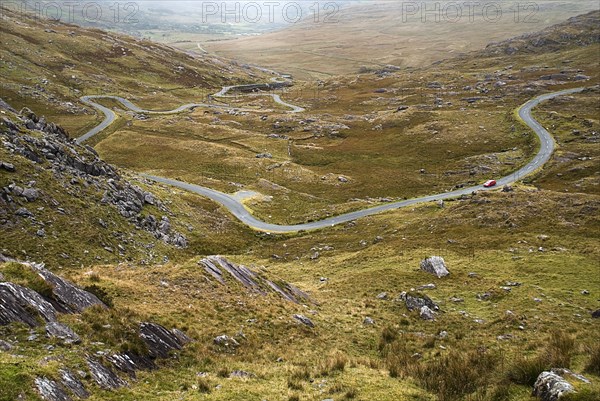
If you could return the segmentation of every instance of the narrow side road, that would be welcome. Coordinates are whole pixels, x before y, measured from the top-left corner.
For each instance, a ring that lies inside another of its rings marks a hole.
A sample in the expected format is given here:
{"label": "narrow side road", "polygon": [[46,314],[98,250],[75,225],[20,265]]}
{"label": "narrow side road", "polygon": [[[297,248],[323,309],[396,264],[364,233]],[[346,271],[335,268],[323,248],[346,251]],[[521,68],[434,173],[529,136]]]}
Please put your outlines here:
{"label": "narrow side road", "polygon": [[[391,210],[426,202],[436,201],[459,197],[477,191],[492,190],[496,188],[486,188],[480,185],[464,188],[458,190],[396,202],[389,203],[378,206],[344,214],[318,221],[292,225],[280,225],[268,223],[260,220],[251,215],[241,202],[230,195],[208,188],[168,178],[145,174],[140,175],[146,178],[192,192],[206,197],[222,205],[239,220],[250,227],[257,230],[274,233],[290,233],[305,230],[314,230],[328,227]],[[543,95],[529,101],[519,108],[518,115],[536,134],[540,142],[540,149],[533,159],[526,165],[517,171],[507,176],[497,179],[497,186],[512,184],[542,167],[550,159],[555,147],[554,140],[548,131],[531,116],[532,109],[544,101],[560,96],[581,92],[586,88],[575,88]],[[114,121],[115,113],[111,110],[94,102],[92,99],[106,97],[118,100],[125,106],[133,111],[151,113],[153,112],[140,109],[125,99],[119,97],[109,96],[92,97],[88,96],[81,98],[83,102],[97,109],[105,115],[105,120],[100,124],[81,137],[77,139],[77,143],[81,143],[104,129]],[[176,113],[192,107],[206,106],[202,104],[188,104],[171,111],[153,113]],[[276,95],[272,95],[275,101],[293,108],[293,112],[301,112],[302,108],[285,103]],[[224,87],[218,94],[223,96],[233,87]]]}

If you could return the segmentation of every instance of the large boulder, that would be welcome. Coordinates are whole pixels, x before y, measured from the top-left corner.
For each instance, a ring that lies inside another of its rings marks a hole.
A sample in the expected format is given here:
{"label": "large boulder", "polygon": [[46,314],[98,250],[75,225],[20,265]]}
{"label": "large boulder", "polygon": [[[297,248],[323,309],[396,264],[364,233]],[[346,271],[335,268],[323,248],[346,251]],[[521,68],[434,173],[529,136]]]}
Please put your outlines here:
{"label": "large boulder", "polygon": [[539,398],[543,401],[558,401],[563,395],[574,392],[575,390],[573,386],[561,376],[553,372],[545,371],[539,375],[534,385],[533,391],[533,395]]}
{"label": "large boulder", "polygon": [[443,258],[438,256],[432,256],[421,261],[420,266],[421,270],[435,275],[439,278],[444,277],[450,274],[450,273],[447,269],[445,262]]}

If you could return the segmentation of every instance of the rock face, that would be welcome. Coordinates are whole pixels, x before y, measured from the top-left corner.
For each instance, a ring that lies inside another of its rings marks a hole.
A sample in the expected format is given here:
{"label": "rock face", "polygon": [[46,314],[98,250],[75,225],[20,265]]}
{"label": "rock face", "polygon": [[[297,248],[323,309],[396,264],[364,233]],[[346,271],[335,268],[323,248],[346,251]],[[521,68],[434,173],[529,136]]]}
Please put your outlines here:
{"label": "rock face", "polygon": [[444,259],[438,256],[432,256],[421,261],[420,266],[421,270],[435,275],[439,278],[444,277],[450,274],[450,273],[447,269]]}
{"label": "rock face", "polygon": [[143,370],[152,370],[157,368],[154,362],[150,357],[145,357],[129,352],[125,352],[127,353],[114,354],[106,358],[112,363],[114,367],[123,372],[128,374],[132,378],[136,378],[136,371]]}
{"label": "rock face", "polygon": [[56,321],[57,314],[56,309],[36,292],[28,288],[15,284],[3,281],[0,285],[0,325],[6,325],[12,322],[21,322],[33,327],[38,325],[40,317],[49,322]]}
{"label": "rock face", "polygon": [[87,360],[88,367],[92,378],[101,388],[108,390],[116,389],[122,387],[127,386],[127,383],[118,376],[110,369],[101,364],[99,361],[92,357],[88,357]]}
{"label": "rock face", "polygon": [[70,371],[62,368],[59,372],[61,377],[61,381],[63,385],[67,388],[76,396],[82,399],[85,399],[89,397],[89,394],[79,379]]}
{"label": "rock face", "polygon": [[159,324],[151,323],[142,323],[140,326],[140,337],[146,344],[148,348],[150,356],[156,358],[167,358],[170,352],[176,350],[181,350],[184,343],[181,342],[179,337]]}
{"label": "rock face", "polygon": [[72,399],[66,392],[63,386],[56,382],[52,380],[45,377],[37,377],[35,380],[35,384],[38,391],[40,395],[44,400],[51,401],[71,401]]}
{"label": "rock face", "polygon": [[[44,322],[47,335],[59,339],[63,344],[74,345],[81,343],[81,339],[71,328],[57,321],[59,313],[79,313],[91,306],[108,307],[94,295],[77,287],[72,283],[50,272],[41,264],[17,262],[0,254],[0,262],[9,262],[20,263],[39,275],[47,284],[52,293],[47,299],[31,289],[9,282],[0,282],[0,325],[7,325],[14,322],[24,323],[32,327],[37,326]],[[158,324],[145,322],[140,325],[139,336],[147,346],[148,354],[141,355],[131,352],[115,353],[105,358],[116,368],[135,379],[135,371],[155,369],[154,358],[169,358],[171,351],[181,350],[184,345],[192,341],[185,333],[177,329],[169,330]],[[58,370],[62,381],[58,382],[44,377],[38,377],[35,381],[36,387],[42,398],[49,401],[71,401],[70,392],[79,398],[87,398],[89,394],[80,380],[66,368]],[[92,379],[103,389],[114,389],[128,385],[114,371],[95,358],[86,355],[86,360]],[[8,351],[12,348],[11,344],[0,340],[0,348]]]}
{"label": "rock face", "polygon": [[262,295],[266,295],[270,292],[278,295],[287,300],[295,303],[299,303],[310,300],[308,295],[289,283],[285,283],[275,284],[274,282],[263,277],[259,274],[242,265],[238,265],[229,261],[221,256],[210,256],[203,259],[198,262],[208,274],[220,283],[226,286],[226,276],[224,272],[230,277],[242,284],[245,288]]}
{"label": "rock face", "polygon": [[54,274],[45,268],[43,264],[37,264],[33,263],[28,265],[37,272],[44,281],[52,287],[53,297],[57,304],[57,309],[62,312],[71,313],[80,313],[87,308],[96,305],[106,308],[106,305],[94,295],[77,287],[72,283]]}
{"label": "rock face", "polygon": [[557,401],[564,395],[575,391],[574,387],[562,377],[555,373],[546,371],[541,373],[538,377],[534,385],[533,391],[533,395],[539,398],[543,401]]}
{"label": "rock face", "polygon": [[[31,289],[9,282],[0,282],[0,325],[6,325],[12,322],[21,322],[33,327],[39,325],[42,320],[48,323],[56,323],[47,325],[47,331],[49,335],[59,337],[65,341],[72,342],[78,341],[78,336],[67,327],[56,322],[58,313],[79,313],[88,307],[95,305],[107,308],[96,296],[77,287],[70,282],[55,275],[44,268],[43,264],[27,263],[21,263],[26,268],[32,269],[48,284],[52,291],[52,297],[47,299]],[[0,260],[7,261],[15,261],[0,255]]]}

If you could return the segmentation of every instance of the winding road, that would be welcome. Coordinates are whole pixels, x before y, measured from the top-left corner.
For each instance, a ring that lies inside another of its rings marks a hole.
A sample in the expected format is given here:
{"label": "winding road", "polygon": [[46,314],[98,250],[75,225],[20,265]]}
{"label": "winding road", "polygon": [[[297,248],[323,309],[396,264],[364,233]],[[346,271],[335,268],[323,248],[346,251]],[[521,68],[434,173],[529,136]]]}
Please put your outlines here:
{"label": "winding road", "polygon": [[[239,220],[253,229],[273,233],[288,233],[309,230],[321,229],[387,211],[426,202],[444,200],[470,194],[474,191],[491,190],[496,188],[486,188],[481,185],[467,187],[448,192],[389,203],[378,206],[352,212],[321,220],[307,223],[291,225],[280,225],[268,223],[257,219],[248,211],[240,201],[233,196],[219,191],[197,185],[163,177],[144,174],[139,175],[160,183],[180,188],[206,197],[222,205]],[[554,140],[548,131],[531,116],[532,109],[544,101],[560,96],[581,92],[586,88],[575,88],[542,95],[527,102],[519,108],[518,115],[536,134],[540,141],[540,149],[533,159],[525,166],[507,176],[497,179],[497,186],[504,186],[515,182],[539,169],[550,159],[555,147]],[[224,109],[233,109],[230,107],[199,103],[186,104],[169,111],[158,111],[144,110],[127,100],[117,96],[85,96],[81,98],[82,102],[93,107],[103,113],[105,117],[101,123],[75,141],[80,144],[108,127],[116,118],[115,112],[95,102],[96,99],[111,99],[116,100],[129,109],[136,112],[151,114],[171,114],[197,107],[216,107]],[[260,94],[273,97],[274,101],[290,108],[292,113],[303,112],[303,108],[286,103],[278,95],[270,94]],[[226,93],[236,86],[227,86],[213,96],[218,97],[227,97]]]}

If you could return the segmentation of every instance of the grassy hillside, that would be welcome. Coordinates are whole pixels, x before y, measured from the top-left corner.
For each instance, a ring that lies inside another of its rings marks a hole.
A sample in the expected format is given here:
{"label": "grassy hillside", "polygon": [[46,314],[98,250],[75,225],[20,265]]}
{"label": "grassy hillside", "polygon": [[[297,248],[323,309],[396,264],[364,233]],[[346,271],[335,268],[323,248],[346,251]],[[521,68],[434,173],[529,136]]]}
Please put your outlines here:
{"label": "grassy hillside", "polygon": [[227,61],[214,57],[197,58],[168,46],[135,38],[39,18],[22,13],[17,13],[10,9],[2,9],[0,53],[0,68],[3,78],[1,86],[2,98],[18,109],[26,106],[63,125],[74,136],[78,136],[97,123],[94,111],[81,106],[79,99],[82,95],[95,94],[121,94],[136,100],[141,105],[159,102],[165,107],[178,104],[185,98],[187,102],[203,100],[210,93],[226,83],[241,81],[246,82],[261,73],[255,70],[243,69]]}
{"label": "grassy hillside", "polygon": [[[318,88],[300,81],[282,96],[309,109],[305,114],[291,115],[275,107],[269,99],[240,96],[231,103],[255,111],[223,113],[201,110],[183,114],[139,119],[122,111],[120,124],[92,142],[102,157],[120,167],[122,177],[155,194],[168,207],[174,228],[187,234],[189,246],[181,250],[160,242],[127,256],[84,254],[83,242],[102,253],[97,218],[110,219],[116,230],[144,241],[153,240],[97,201],[103,196],[99,187],[75,192],[75,184],[55,179],[50,160],[35,164],[2,146],[0,160],[12,163],[15,171],[1,170],[0,186],[36,184],[45,196],[30,203],[20,197],[17,202],[35,212],[37,221],[2,226],[2,253],[37,260],[84,288],[92,287],[110,301],[113,309],[58,317],[85,337],[81,345],[66,346],[46,337],[43,326],[32,328],[17,324],[1,327],[2,339],[12,347],[0,353],[0,388],[7,389],[4,398],[36,399],[33,380],[38,375],[54,376],[59,368],[86,369],[82,356],[87,351],[99,359],[122,347],[128,348],[137,323],[148,320],[182,330],[195,341],[158,363],[160,370],[136,372],[136,378],[119,373],[130,385],[114,390],[100,389],[87,374],[81,379],[91,391],[90,400],[383,400],[484,400],[507,401],[530,400],[533,383],[541,371],[563,367],[584,375],[591,383],[566,375],[578,391],[564,400],[595,400],[600,398],[600,320],[591,315],[600,308],[600,198],[598,192],[598,42],[597,37],[599,13],[592,13],[528,38],[520,38],[428,67],[403,71],[372,71],[324,80]],[[158,173],[232,192],[248,188],[264,195],[246,202],[253,213],[272,222],[301,221],[396,198],[434,192],[508,173],[527,161],[537,148],[531,132],[515,116],[514,109],[537,94],[580,85],[589,90],[542,104],[533,113],[555,137],[559,149],[546,168],[513,187],[385,213],[316,232],[281,235],[251,232],[206,199],[136,178],[135,170]],[[280,284],[288,282],[307,292],[311,298],[298,305],[230,281],[221,284],[205,271],[201,259],[216,252]],[[444,257],[451,275],[440,279],[419,269],[420,261],[434,254]],[[407,295],[435,303],[433,320],[426,320],[407,307]],[[40,284],[19,272],[14,263],[1,263],[1,279],[29,285]],[[157,91],[155,97],[170,105],[185,102],[186,96]],[[22,120],[18,135],[39,138],[42,134]],[[214,339],[222,334],[235,338],[237,346],[219,346]],[[138,94],[141,104],[154,104],[132,85],[125,94]],[[69,206],[68,218],[62,216],[50,199]],[[46,239],[34,234],[40,222],[46,225]],[[149,263],[141,263],[142,252],[155,255]],[[271,152],[273,159],[257,159],[256,153]],[[3,115],[16,122],[21,119],[5,109]],[[540,44],[530,51],[521,51],[528,42]],[[302,323],[294,314],[308,318],[315,327]],[[67,261],[58,258],[61,251],[74,255]],[[143,211],[158,214],[153,205],[144,205]],[[93,160],[90,149],[76,148]],[[111,237],[111,248],[122,243]]]}
{"label": "grassy hillside", "polygon": [[256,63],[292,73],[302,79],[324,79],[336,75],[356,73],[362,67],[381,68],[389,64],[404,68],[426,66],[436,61],[479,49],[490,42],[502,40],[519,34],[538,31],[545,27],[562,21],[566,18],[597,9],[598,5],[593,1],[556,1],[551,0],[528,3],[511,1],[495,2],[481,2],[474,6],[461,3],[461,11],[457,10],[456,3],[447,1],[427,4],[420,2],[397,3],[392,1],[357,2],[347,7],[341,7],[334,15],[327,17],[334,9],[325,7],[325,3],[318,3],[321,8],[317,22],[313,13],[300,23],[290,24],[284,29],[249,37],[236,37],[226,40],[211,41],[191,36],[191,43],[180,43],[176,45],[194,51],[197,41],[205,49],[216,54],[249,62]]}

